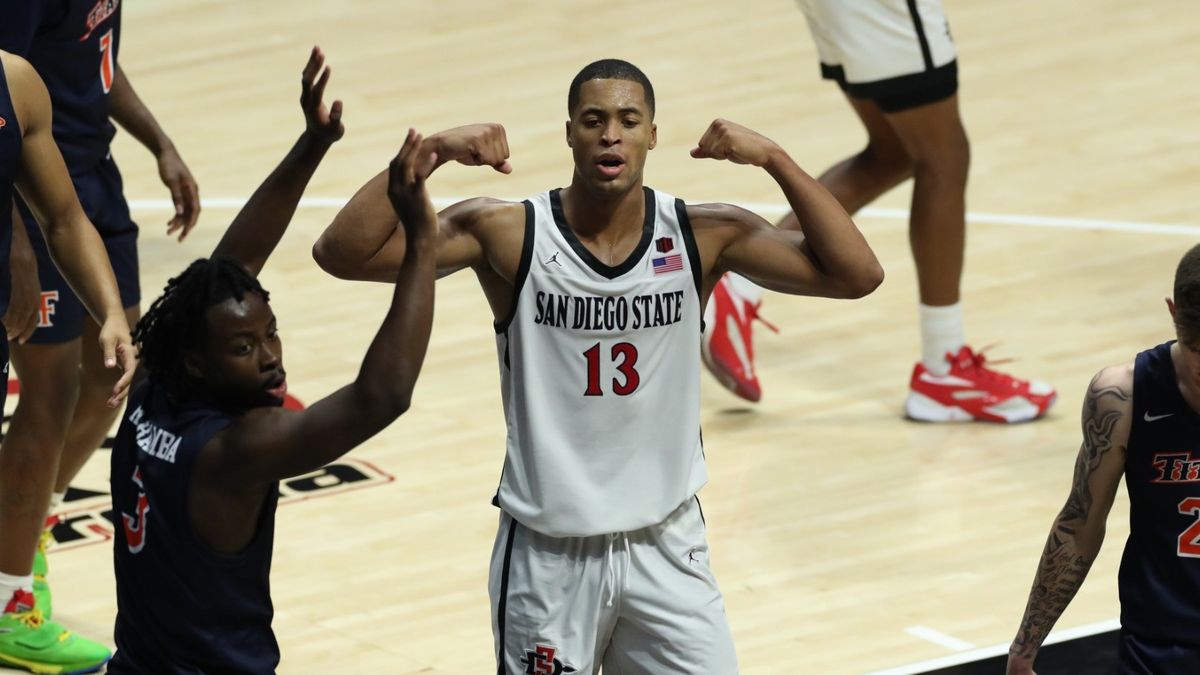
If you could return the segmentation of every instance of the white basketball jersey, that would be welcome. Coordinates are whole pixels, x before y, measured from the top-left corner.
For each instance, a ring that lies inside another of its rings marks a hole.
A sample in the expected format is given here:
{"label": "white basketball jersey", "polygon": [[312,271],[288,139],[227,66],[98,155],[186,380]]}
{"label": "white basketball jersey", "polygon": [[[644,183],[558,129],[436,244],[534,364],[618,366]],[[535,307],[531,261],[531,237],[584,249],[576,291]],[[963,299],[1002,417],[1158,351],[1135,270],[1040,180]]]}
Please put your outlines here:
{"label": "white basketball jersey", "polygon": [[499,506],[527,527],[552,536],[586,536],[635,530],[661,522],[707,481],[699,422],[701,309],[699,296],[700,262],[684,204],[673,197],[644,187],[646,207],[642,238],[627,260],[613,268],[599,261],[576,238],[566,222],[558,189],[526,201],[525,241],[510,316],[496,324],[503,401],[508,430],[506,459],[498,494]]}

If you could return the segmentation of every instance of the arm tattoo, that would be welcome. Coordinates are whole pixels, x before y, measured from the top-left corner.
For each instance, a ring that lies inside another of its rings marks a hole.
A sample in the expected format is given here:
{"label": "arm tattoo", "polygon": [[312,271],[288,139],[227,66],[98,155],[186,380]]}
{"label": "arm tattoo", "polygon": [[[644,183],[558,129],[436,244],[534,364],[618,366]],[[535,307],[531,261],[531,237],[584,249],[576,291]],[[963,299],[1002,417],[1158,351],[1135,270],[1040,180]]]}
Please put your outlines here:
{"label": "arm tattoo", "polygon": [[1098,387],[1094,380],[1086,396],[1083,418],[1083,442],[1075,467],[1073,484],[1069,496],[1048,537],[1033,584],[1024,617],[1009,653],[1023,657],[1032,657],[1082,584],[1093,561],[1093,557],[1079,554],[1074,537],[1078,529],[1087,523],[1093,499],[1089,483],[1091,475],[1106,454],[1113,449],[1112,432],[1123,416],[1132,393],[1119,387]]}

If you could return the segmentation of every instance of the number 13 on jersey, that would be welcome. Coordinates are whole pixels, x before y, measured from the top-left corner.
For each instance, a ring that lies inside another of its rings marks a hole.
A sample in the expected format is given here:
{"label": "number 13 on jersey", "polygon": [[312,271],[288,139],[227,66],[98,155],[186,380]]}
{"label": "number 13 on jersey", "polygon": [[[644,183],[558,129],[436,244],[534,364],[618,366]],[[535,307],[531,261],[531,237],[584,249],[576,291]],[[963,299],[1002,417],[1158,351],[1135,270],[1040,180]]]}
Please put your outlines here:
{"label": "number 13 on jersey", "polygon": [[[616,368],[618,377],[612,377],[611,387],[612,393],[621,396],[626,396],[635,392],[640,383],[640,376],[636,368],[638,353],[636,346],[627,342],[621,342],[612,345],[609,351],[609,357]],[[586,388],[583,396],[603,396],[604,392],[601,386],[601,374],[602,349],[600,343],[597,343],[583,353],[586,361]]]}

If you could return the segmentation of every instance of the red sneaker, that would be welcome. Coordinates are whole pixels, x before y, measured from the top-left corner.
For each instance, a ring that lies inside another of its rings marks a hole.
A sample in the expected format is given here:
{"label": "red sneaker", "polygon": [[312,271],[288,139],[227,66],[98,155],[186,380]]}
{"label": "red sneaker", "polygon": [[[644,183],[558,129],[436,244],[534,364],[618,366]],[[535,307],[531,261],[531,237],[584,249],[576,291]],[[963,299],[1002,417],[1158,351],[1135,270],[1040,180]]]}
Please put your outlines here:
{"label": "red sneaker", "polygon": [[975,353],[966,345],[955,354],[945,354],[952,367],[946,375],[936,375],[928,371],[922,363],[915,365],[910,384],[910,391],[905,403],[906,414],[911,419],[930,422],[966,421],[980,420],[1001,423],[1012,423],[1034,420],[1044,415],[1056,399],[1056,391],[1046,383],[1022,380],[987,368],[984,355]]}
{"label": "red sneaker", "polygon": [[761,302],[751,303],[738,293],[731,283],[727,274],[720,279],[714,288],[705,311],[705,330],[702,343],[702,357],[706,366],[722,385],[736,395],[751,402],[758,402],[761,398],[761,388],[754,369],[754,351],[751,333],[752,322],[756,319],[763,322],[771,331],[778,332],[777,328],[759,317],[758,312]]}

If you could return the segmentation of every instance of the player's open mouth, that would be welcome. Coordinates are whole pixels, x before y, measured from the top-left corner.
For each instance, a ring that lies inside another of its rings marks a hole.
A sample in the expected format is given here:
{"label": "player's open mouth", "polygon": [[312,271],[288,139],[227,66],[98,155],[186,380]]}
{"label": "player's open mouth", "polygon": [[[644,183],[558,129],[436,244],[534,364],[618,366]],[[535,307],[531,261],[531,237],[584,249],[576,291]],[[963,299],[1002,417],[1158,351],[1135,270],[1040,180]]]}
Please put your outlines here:
{"label": "player's open mouth", "polygon": [[619,156],[611,155],[606,155],[597,160],[596,165],[601,174],[607,177],[615,177],[619,175],[623,169],[625,165],[624,161]]}
{"label": "player's open mouth", "polygon": [[268,394],[274,398],[281,399],[285,399],[288,389],[287,383],[285,378],[280,378],[277,384],[271,383],[274,386],[269,386],[266,390]]}

